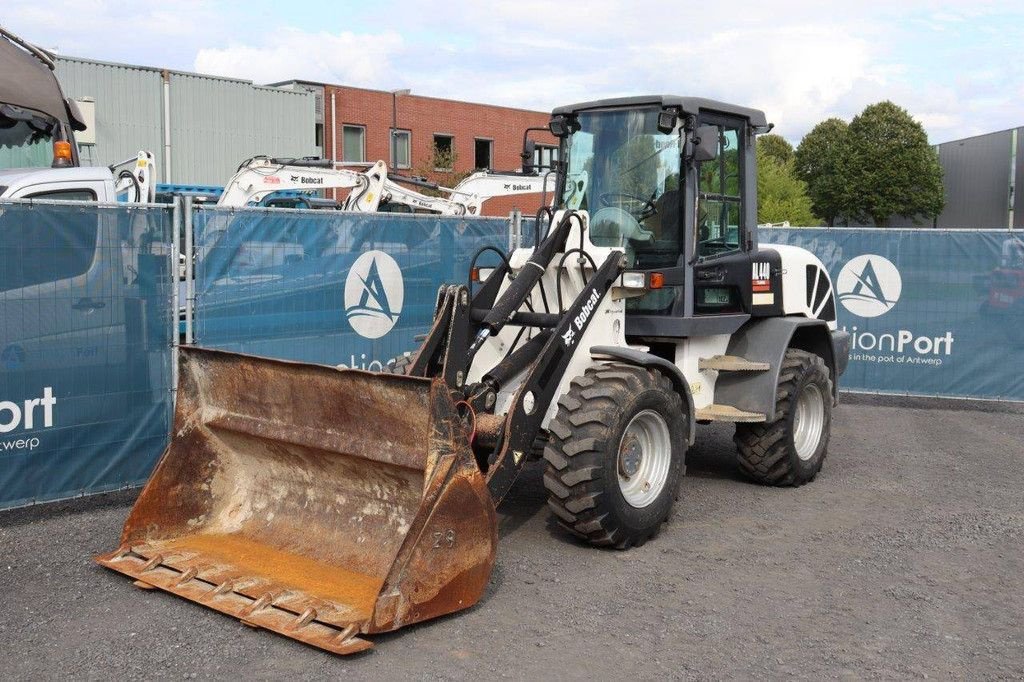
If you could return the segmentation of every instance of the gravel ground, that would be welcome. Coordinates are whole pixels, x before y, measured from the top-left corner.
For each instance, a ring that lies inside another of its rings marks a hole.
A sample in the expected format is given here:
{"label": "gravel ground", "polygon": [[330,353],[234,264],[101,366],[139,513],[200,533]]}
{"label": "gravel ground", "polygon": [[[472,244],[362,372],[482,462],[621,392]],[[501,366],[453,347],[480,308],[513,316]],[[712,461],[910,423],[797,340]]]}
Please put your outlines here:
{"label": "gravel ground", "polygon": [[0,513],[0,588],[5,604],[0,626],[0,658],[6,679],[139,677],[144,678],[278,678],[324,676],[363,679],[488,677],[586,679],[621,677],[760,678],[767,676],[882,678],[1024,678],[1024,409],[1007,405],[851,397],[837,410],[830,456],[816,482],[799,489],[769,489],[745,483],[734,472],[730,426],[701,428],[673,520],[652,543],[624,553],[580,546],[549,521],[538,465],[527,470],[499,511],[501,541],[491,586],[481,604],[463,613],[374,638],[376,650],[343,659],[241,623],[171,595],[135,589],[127,578],[93,564],[90,557],[113,548],[135,493],[127,492]]}

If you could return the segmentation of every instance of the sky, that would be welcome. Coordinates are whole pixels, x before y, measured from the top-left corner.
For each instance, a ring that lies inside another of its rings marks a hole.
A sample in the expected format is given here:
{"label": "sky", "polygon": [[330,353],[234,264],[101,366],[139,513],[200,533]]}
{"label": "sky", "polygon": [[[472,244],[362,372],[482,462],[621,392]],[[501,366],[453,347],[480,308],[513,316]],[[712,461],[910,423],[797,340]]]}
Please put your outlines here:
{"label": "sky", "polygon": [[708,97],[764,110],[778,132],[795,144],[817,123],[833,115],[848,121],[868,104],[888,99],[908,110],[936,143],[1024,125],[1024,2],[974,0],[958,2],[911,0],[724,2],[590,0],[586,2],[377,0],[373,2],[244,1],[3,0],[0,24],[31,41],[65,55],[242,78],[261,83],[297,79],[389,90],[409,88],[416,94],[540,110],[603,97],[658,93]]}

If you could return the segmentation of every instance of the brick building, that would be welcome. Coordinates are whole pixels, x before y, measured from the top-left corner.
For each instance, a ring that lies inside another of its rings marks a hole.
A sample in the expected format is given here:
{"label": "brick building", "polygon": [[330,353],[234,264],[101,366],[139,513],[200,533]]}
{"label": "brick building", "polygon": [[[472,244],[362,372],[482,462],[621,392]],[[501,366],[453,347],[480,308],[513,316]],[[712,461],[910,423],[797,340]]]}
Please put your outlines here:
{"label": "brick building", "polygon": [[[412,94],[407,91],[392,92],[295,81],[273,85],[288,87],[322,87],[322,98],[318,106],[317,143],[322,144],[323,156],[344,164],[384,160],[396,173],[425,176],[432,181],[450,187],[478,167],[507,172],[521,168],[523,133],[529,127],[546,127],[550,113],[449,100]],[[513,207],[532,215],[540,205],[540,194],[491,199],[485,205],[485,215],[506,215]],[[544,130],[530,134],[537,144],[536,162],[548,164],[553,154],[557,157],[557,140]]]}

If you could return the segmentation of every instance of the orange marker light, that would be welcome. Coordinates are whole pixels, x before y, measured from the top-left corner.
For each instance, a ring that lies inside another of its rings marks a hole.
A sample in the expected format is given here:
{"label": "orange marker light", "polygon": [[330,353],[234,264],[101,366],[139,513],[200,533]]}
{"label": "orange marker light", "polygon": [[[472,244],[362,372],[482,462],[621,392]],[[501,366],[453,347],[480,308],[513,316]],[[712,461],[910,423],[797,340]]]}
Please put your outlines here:
{"label": "orange marker light", "polygon": [[653,290],[654,289],[659,289],[663,288],[664,284],[664,274],[659,272],[652,272],[649,276],[649,288]]}
{"label": "orange marker light", "polygon": [[480,267],[474,267],[471,271],[471,281],[476,282],[481,282],[480,275]]}

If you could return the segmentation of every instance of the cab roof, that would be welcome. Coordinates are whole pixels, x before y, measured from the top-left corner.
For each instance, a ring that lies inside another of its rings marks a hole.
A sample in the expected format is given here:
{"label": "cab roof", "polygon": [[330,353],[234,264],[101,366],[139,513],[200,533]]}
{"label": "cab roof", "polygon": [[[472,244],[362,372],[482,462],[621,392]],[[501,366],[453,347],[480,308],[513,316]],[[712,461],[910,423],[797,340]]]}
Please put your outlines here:
{"label": "cab roof", "polygon": [[678,107],[683,113],[696,115],[701,111],[709,111],[748,119],[751,125],[758,127],[768,125],[763,111],[704,98],[672,95],[647,95],[641,96],[601,99],[558,107],[552,111],[552,115],[571,114],[586,110],[625,107],[656,106],[663,107]]}

